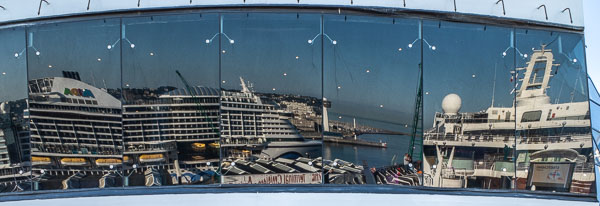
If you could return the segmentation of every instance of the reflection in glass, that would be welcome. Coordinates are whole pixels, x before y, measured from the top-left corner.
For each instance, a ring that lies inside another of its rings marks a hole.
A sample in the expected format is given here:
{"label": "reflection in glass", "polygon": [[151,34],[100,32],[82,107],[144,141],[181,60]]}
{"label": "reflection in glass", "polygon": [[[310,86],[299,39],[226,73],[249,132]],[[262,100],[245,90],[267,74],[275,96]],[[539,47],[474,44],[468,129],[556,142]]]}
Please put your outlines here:
{"label": "reflection in glass", "polygon": [[594,179],[591,130],[583,40],[582,35],[530,30],[517,30],[517,50],[530,55],[523,55],[517,59],[517,79],[519,84],[516,88],[517,122],[517,131],[520,135],[517,141],[517,188],[541,191],[557,191],[587,194],[591,192]]}
{"label": "reflection in glass", "polygon": [[123,19],[123,30],[127,31],[123,43],[123,104],[124,154],[124,175],[128,175],[127,186],[153,186],[183,184],[203,184],[218,183],[217,169],[219,161],[219,127],[218,54],[218,44],[206,42],[204,38],[209,38],[218,32],[218,14],[190,14],[189,15],[155,16]]}
{"label": "reflection in glass", "polygon": [[110,49],[106,49],[108,45],[119,39],[119,18],[72,23],[40,25],[28,30],[27,37],[27,44],[29,87],[29,107],[26,113],[30,120],[31,142],[31,156],[34,178],[39,179],[36,189],[63,189],[112,187],[121,185],[121,179],[112,172],[121,165],[122,150],[121,107],[119,46],[115,45]]}
{"label": "reflection in glass", "polygon": [[254,14],[227,14],[223,16],[222,25],[223,31],[220,35],[222,50],[221,86],[222,90],[221,105],[221,147],[224,184],[318,184],[322,183],[321,172],[321,106],[321,41],[313,38],[320,31],[320,16],[304,14]]}
{"label": "reflection in glass", "polygon": [[[410,150],[411,138],[420,139],[420,134],[417,133],[420,112],[415,112],[416,94],[419,82],[420,47],[417,40],[420,36],[418,21],[388,18],[379,18],[359,16],[333,16],[325,16],[324,25],[324,112],[324,161],[325,183],[342,184],[386,184],[421,185],[419,176],[421,163],[421,145],[415,145],[415,153]],[[412,160],[408,160],[408,152],[413,154]]]}
{"label": "reflection in glass", "polygon": [[426,40],[437,45],[436,50],[425,50],[424,61],[425,121],[426,128],[424,146],[425,154],[424,169],[426,186],[456,188],[510,189],[515,175],[514,154],[515,114],[513,86],[514,60],[514,41],[512,30],[507,28],[446,22],[424,22],[424,35]]}
{"label": "reflection in glass", "polygon": [[24,116],[27,105],[26,101],[27,97],[26,85],[27,80],[26,59],[23,55],[25,50],[25,31],[22,29],[8,29],[0,31],[0,74],[0,192],[11,192],[31,190],[30,148],[28,123]]}

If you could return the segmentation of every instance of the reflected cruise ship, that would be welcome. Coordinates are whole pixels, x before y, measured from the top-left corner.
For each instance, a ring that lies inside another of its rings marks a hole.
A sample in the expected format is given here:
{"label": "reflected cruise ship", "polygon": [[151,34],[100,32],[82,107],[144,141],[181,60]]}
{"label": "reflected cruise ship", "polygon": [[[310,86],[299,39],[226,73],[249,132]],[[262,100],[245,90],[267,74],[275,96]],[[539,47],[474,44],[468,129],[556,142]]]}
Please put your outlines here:
{"label": "reflected cruise ship", "polygon": [[[484,111],[472,113],[459,113],[462,99],[456,94],[448,94],[442,101],[443,113],[436,113],[433,127],[424,133],[424,160],[425,185],[439,187],[471,187],[497,189],[501,188],[536,189],[527,182],[537,177],[531,177],[532,163],[565,163],[574,165],[570,185],[565,185],[571,192],[590,193],[594,177],[589,107],[587,102],[551,103],[546,91],[553,73],[553,67],[557,67],[552,51],[543,47],[539,50],[534,50],[526,67],[517,69],[518,77],[521,72],[524,77],[518,80],[520,85],[516,94],[516,107],[490,107]],[[563,178],[570,175],[554,171],[553,175]],[[517,185],[511,185],[514,179]],[[537,190],[543,190],[539,184]],[[519,134],[516,141],[515,134]]]}
{"label": "reflected cruise ship", "polygon": [[225,160],[242,159],[253,159],[258,158],[273,159],[281,157],[292,159],[300,157],[321,157],[321,141],[305,141],[298,131],[291,122],[293,116],[291,112],[277,107],[277,104],[266,98],[262,98],[253,92],[251,87],[240,77],[241,87],[241,91],[223,91],[221,99],[221,120],[222,126],[221,130]]}

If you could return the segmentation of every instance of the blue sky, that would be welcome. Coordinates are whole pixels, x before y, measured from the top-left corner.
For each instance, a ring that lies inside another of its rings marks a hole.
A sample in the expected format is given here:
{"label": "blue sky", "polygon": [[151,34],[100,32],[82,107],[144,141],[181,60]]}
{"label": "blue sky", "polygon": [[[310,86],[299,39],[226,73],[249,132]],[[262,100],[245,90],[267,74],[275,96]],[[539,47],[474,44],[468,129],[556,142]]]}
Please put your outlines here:
{"label": "blue sky", "polygon": [[600,54],[600,25],[597,20],[600,19],[600,13],[597,12],[597,9],[600,9],[600,1],[596,0],[584,0],[584,9],[585,31],[586,42],[587,48],[586,52],[588,73],[596,85],[600,84],[600,60],[597,58]]}

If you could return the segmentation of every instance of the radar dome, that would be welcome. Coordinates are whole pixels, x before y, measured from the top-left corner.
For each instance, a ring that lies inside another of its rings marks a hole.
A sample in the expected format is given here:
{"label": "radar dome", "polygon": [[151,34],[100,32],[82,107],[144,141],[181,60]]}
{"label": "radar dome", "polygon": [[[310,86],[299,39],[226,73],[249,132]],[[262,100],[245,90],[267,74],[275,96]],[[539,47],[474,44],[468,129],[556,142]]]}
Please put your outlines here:
{"label": "radar dome", "polygon": [[5,102],[1,102],[0,105],[0,112],[1,114],[5,114],[9,112],[8,109],[9,109],[7,104]]}
{"label": "radar dome", "polygon": [[461,107],[462,103],[460,96],[456,94],[452,93],[445,96],[442,101],[442,108],[445,114],[457,114],[459,111]]}

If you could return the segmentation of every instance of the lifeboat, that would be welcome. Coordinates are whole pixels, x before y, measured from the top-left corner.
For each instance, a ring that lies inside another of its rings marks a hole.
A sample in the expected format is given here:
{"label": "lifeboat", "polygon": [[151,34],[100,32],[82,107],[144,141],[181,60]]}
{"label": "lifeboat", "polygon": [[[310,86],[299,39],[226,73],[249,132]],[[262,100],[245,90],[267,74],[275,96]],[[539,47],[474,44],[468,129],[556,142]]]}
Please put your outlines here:
{"label": "lifeboat", "polygon": [[249,150],[242,150],[242,153],[245,155],[250,155],[251,153],[251,151]]}
{"label": "lifeboat", "polygon": [[191,145],[193,150],[196,151],[201,151],[205,149],[206,149],[206,144],[202,143],[194,143]]}
{"label": "lifeboat", "polygon": [[131,163],[132,162],[130,157],[128,156],[123,156],[122,160],[123,159],[122,161],[126,163]]}
{"label": "lifeboat", "polygon": [[48,165],[52,163],[50,157],[45,157],[33,156],[31,157],[32,165]]}
{"label": "lifeboat", "polygon": [[63,158],[61,159],[61,163],[62,165],[71,166],[85,166],[89,164],[85,158]]}
{"label": "lifeboat", "polygon": [[165,160],[164,155],[162,154],[144,154],[146,155],[142,155],[139,157],[139,161],[143,163],[152,162],[160,162]]}
{"label": "lifeboat", "polygon": [[194,160],[198,161],[199,160],[203,160],[207,159],[203,156],[192,156],[191,158]]}
{"label": "lifeboat", "polygon": [[116,165],[120,165],[122,164],[122,160],[113,158],[110,158],[106,159],[97,159],[95,162],[97,166],[105,166]]}
{"label": "lifeboat", "polygon": [[214,149],[219,149],[220,148],[220,144],[217,142],[212,142],[214,143],[209,143],[209,147],[216,148]]}

